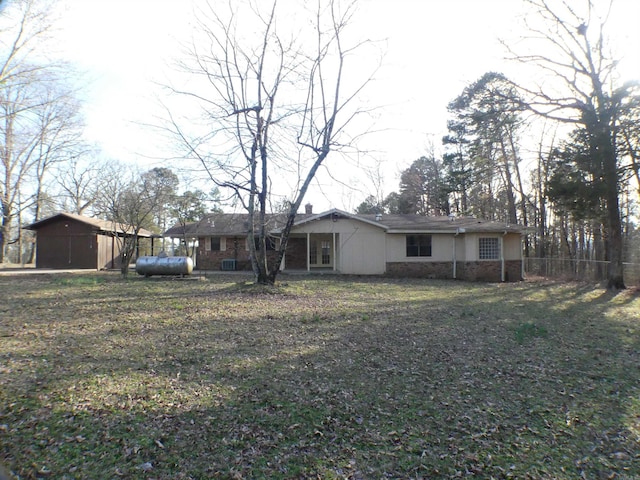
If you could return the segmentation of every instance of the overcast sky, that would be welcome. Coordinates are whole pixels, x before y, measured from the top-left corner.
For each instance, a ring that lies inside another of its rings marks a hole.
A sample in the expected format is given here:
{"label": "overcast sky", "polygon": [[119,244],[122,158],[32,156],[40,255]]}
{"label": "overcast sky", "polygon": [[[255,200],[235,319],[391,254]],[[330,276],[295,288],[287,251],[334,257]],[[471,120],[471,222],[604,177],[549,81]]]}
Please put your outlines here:
{"label": "overcast sky", "polygon": [[[503,71],[509,76],[518,75],[514,65],[506,65],[502,59],[505,53],[497,38],[516,41],[520,0],[362,0],[359,28],[364,38],[384,40],[384,64],[368,96],[385,107],[378,111],[378,127],[384,131],[365,141],[364,149],[376,151],[375,158],[381,162],[386,177],[385,194],[398,189],[398,173],[427,151],[431,142],[438,148],[446,127],[446,104],[461,93],[464,87],[488,71]],[[172,62],[180,56],[181,44],[189,41],[193,27],[192,0],[60,0],[62,15],[53,47],[85,73],[89,83],[84,95],[88,138],[103,149],[105,156],[144,165],[156,165],[147,158],[161,155],[163,140],[137,124],[151,122],[150,117],[157,108],[154,97],[160,90],[155,83],[165,83],[172,73]],[[640,0],[616,0],[616,29],[618,46],[624,47],[624,76],[640,78],[640,37],[636,22],[640,16]],[[324,179],[321,185],[309,192],[309,200],[320,210],[336,207],[351,210],[360,203],[372,188],[366,179],[357,182],[355,172],[343,181],[352,184],[360,183],[362,187],[353,191]]]}

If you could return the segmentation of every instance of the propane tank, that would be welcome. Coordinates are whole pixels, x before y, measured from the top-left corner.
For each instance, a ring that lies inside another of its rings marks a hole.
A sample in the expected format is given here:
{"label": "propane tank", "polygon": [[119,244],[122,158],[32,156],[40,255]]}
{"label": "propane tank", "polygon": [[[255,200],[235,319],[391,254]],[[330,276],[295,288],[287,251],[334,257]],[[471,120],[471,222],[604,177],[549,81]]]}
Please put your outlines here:
{"label": "propane tank", "polygon": [[136,273],[148,277],[152,275],[190,275],[193,270],[193,260],[189,257],[180,256],[172,257],[150,256],[141,256],[136,261]]}

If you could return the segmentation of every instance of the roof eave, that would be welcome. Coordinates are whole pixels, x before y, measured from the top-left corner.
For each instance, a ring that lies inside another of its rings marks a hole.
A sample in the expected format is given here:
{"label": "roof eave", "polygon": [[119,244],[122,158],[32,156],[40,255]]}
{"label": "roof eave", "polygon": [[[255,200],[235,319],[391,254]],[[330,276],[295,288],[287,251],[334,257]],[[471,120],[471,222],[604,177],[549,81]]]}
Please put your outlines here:
{"label": "roof eave", "polygon": [[[294,222],[293,227],[300,226],[313,221],[321,220],[325,217],[335,214],[339,215],[381,228],[386,230],[389,227],[378,221],[372,221],[354,214],[335,208],[330,210],[319,213],[302,219],[298,221]],[[278,229],[274,229],[273,232],[279,233],[282,231],[282,227]]]}
{"label": "roof eave", "polygon": [[388,229],[386,233],[393,234],[454,234],[458,233],[456,228],[452,230],[446,229],[448,230],[434,229],[425,229],[417,228],[413,229],[407,228],[401,228],[399,229]]}
{"label": "roof eave", "polygon": [[392,234],[414,234],[418,233],[427,234],[453,234],[476,233],[491,233],[496,234],[513,233],[517,234],[524,233],[519,229],[507,228],[481,229],[466,227],[458,227],[445,229],[423,228],[392,228],[387,230],[387,233]]}

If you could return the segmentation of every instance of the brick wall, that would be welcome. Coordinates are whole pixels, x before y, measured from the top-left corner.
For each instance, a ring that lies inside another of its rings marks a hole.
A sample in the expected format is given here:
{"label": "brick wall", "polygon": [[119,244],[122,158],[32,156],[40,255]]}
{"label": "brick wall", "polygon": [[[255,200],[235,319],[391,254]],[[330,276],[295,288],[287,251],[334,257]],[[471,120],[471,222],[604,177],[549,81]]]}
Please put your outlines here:
{"label": "brick wall", "polygon": [[522,262],[519,260],[510,260],[505,262],[505,276],[506,276],[505,280],[509,282],[516,282],[524,280],[522,270]]}
{"label": "brick wall", "polygon": [[[475,262],[466,262],[458,264],[458,278],[474,281],[482,281],[497,282],[501,281],[501,261],[477,261]],[[505,281],[510,282],[516,282],[522,280],[521,262],[518,260],[505,261]]]}
{"label": "brick wall", "polygon": [[[214,251],[205,249],[205,239],[201,238],[198,247],[196,261],[196,268],[202,270],[222,270],[222,261],[228,259],[236,259],[236,271],[252,271],[252,266],[249,251],[244,248],[246,240],[242,239],[235,243],[233,238],[227,238],[227,249],[224,251]],[[274,262],[276,258],[277,252],[272,251],[267,252],[269,262]]]}
{"label": "brick wall", "polygon": [[[411,277],[430,278],[449,279],[453,278],[453,262],[391,262],[386,264],[386,274],[390,276],[399,277]],[[463,280],[497,282],[501,281],[501,261],[477,261],[475,262],[458,262],[456,266],[456,278]],[[512,261],[505,261],[505,281],[509,281],[513,282],[522,280],[521,269],[521,262],[517,259]]]}
{"label": "brick wall", "polygon": [[244,238],[240,239],[235,239],[230,237],[226,239],[227,247],[225,251],[211,250],[206,250],[205,246],[205,242],[209,240],[208,238],[199,238],[198,247],[196,257],[196,268],[202,270],[221,270],[222,260],[231,259],[236,259],[236,270],[251,270],[251,264],[248,250],[245,249],[245,242]]}
{"label": "brick wall", "polygon": [[452,262],[388,262],[386,265],[386,274],[395,277],[408,277],[431,278],[441,278],[445,279],[449,278],[453,278],[453,266]]}
{"label": "brick wall", "polygon": [[306,270],[307,266],[307,255],[306,238],[290,238],[287,247],[285,262],[285,268],[292,270]]}
{"label": "brick wall", "polygon": [[457,278],[472,281],[476,281],[497,282],[501,281],[501,261],[473,261],[471,262],[459,262],[457,266]]}

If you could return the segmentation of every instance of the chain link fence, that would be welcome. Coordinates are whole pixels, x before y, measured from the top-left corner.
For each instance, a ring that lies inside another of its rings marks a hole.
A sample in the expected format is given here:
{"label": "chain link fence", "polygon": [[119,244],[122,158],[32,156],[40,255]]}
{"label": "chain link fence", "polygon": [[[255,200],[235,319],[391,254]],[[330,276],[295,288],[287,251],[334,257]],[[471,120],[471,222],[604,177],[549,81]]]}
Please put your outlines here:
{"label": "chain link fence", "polygon": [[[607,279],[609,262],[603,261],[548,258],[525,258],[525,274],[529,277],[540,277],[579,281],[603,281]],[[640,264],[625,262],[623,266],[624,279],[627,286],[640,286]]]}

